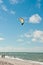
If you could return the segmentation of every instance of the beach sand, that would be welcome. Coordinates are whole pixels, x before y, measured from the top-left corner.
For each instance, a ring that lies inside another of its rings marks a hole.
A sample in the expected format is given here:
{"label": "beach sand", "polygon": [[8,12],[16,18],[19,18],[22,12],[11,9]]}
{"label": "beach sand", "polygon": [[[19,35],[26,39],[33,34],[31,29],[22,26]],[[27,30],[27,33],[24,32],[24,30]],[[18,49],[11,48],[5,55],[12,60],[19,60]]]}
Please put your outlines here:
{"label": "beach sand", "polygon": [[32,62],[28,60],[21,60],[17,59],[5,58],[0,58],[0,65],[42,65],[39,63]]}

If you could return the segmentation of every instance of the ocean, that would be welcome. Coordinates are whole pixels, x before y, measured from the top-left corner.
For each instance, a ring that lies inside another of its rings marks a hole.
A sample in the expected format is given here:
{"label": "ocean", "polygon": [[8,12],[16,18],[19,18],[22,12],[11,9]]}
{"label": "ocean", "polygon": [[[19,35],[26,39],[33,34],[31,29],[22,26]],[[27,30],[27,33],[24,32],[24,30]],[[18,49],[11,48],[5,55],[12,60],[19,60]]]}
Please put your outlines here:
{"label": "ocean", "polygon": [[34,61],[43,62],[43,53],[36,53],[24,52],[0,52],[0,56],[1,55],[5,54],[5,56],[8,56],[21,59],[26,60],[30,60]]}

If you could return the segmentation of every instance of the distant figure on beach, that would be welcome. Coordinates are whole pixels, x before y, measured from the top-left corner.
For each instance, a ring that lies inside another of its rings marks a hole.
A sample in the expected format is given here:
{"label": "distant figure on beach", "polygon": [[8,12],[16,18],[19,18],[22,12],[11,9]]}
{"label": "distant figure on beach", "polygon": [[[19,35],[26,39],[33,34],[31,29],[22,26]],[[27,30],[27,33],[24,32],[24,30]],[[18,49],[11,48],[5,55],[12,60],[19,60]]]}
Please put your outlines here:
{"label": "distant figure on beach", "polygon": [[5,54],[2,54],[1,57],[4,58],[5,58]]}

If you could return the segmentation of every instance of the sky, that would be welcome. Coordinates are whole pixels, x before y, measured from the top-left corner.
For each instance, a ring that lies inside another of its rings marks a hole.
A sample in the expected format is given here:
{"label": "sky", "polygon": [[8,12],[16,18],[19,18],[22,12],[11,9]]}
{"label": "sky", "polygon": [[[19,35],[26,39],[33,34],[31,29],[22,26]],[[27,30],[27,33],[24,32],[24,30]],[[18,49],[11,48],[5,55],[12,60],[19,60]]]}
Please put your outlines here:
{"label": "sky", "polygon": [[[43,52],[43,0],[0,0],[0,52]],[[20,17],[24,19],[24,23],[22,26],[21,23],[19,20]]]}

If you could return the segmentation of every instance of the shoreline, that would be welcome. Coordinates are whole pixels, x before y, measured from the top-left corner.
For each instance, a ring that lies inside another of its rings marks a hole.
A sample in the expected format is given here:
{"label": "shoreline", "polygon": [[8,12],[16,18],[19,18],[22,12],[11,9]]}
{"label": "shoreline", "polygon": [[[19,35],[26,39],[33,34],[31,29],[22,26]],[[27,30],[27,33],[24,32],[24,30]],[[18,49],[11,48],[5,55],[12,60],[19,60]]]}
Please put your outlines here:
{"label": "shoreline", "polygon": [[43,65],[43,62],[39,62],[30,60],[25,60],[18,58],[11,57],[7,56],[5,56],[5,58],[0,57],[0,63],[2,63],[4,65],[4,63],[7,63],[7,65]]}

